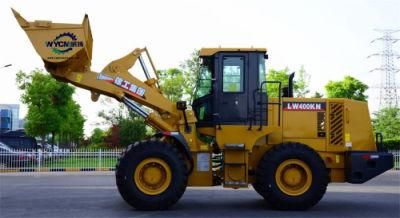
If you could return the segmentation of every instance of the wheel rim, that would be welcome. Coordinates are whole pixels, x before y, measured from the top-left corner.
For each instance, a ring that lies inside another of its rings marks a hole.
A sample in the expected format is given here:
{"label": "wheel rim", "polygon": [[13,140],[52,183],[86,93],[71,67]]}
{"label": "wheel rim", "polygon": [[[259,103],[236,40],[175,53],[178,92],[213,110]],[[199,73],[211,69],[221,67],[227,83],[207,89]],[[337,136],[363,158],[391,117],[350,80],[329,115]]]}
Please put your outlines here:
{"label": "wheel rim", "polygon": [[135,171],[134,176],[134,181],[138,189],[144,193],[150,195],[156,195],[161,193],[165,191],[169,186],[171,182],[172,178],[172,174],[170,168],[167,163],[163,160],[159,158],[147,158],[140,162]]}
{"label": "wheel rim", "polygon": [[308,165],[304,162],[300,160],[296,159],[290,159],[286,160],[279,165],[275,174],[276,183],[280,190],[286,194],[292,196],[298,196],[304,194],[311,187],[312,181],[312,173]]}

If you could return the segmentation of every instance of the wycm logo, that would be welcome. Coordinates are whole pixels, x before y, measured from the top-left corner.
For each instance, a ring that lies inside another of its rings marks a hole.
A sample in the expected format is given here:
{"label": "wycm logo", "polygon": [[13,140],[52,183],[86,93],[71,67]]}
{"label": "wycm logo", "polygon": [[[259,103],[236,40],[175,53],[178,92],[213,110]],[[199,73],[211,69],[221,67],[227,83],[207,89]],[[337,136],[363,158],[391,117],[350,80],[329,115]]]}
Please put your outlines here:
{"label": "wycm logo", "polygon": [[54,40],[45,42],[46,46],[46,47],[51,48],[52,52],[56,54],[64,54],[70,51],[75,47],[83,47],[84,45],[83,41],[78,41],[76,35],[72,33],[68,32],[66,32],[57,36]]}

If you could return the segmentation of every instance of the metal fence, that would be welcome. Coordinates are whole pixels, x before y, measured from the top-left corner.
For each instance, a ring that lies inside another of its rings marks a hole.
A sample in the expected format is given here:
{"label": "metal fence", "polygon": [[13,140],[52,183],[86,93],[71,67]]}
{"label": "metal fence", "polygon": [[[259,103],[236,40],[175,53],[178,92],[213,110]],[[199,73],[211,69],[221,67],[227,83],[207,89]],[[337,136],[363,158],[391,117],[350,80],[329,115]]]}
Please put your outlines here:
{"label": "metal fence", "polygon": [[394,168],[393,166],[392,170],[400,170],[400,150],[390,150],[389,152],[393,154],[394,158]]}
{"label": "metal fence", "polygon": [[[36,151],[20,150],[0,150],[0,172],[51,172],[74,171],[114,171],[118,159],[123,149],[100,149],[96,150],[78,149],[60,149],[56,151],[52,151],[40,150]],[[388,151],[394,155],[394,168],[391,170],[400,170],[400,150]]]}
{"label": "metal fence", "polygon": [[42,150],[40,149],[36,151],[22,150],[0,150],[0,172],[49,172],[72,171],[111,171],[115,170],[115,166],[122,151],[122,149],[100,149],[96,150],[78,149],[61,149],[54,151]]}

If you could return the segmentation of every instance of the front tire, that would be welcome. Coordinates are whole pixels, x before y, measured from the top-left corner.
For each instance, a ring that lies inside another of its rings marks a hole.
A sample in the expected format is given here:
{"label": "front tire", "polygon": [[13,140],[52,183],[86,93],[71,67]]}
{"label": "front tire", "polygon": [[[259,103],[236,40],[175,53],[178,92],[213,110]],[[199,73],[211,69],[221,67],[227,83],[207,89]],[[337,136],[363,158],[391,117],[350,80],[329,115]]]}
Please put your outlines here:
{"label": "front tire", "polygon": [[156,139],[151,139],[153,140],[138,142],[130,146],[122,156],[119,161],[116,168],[116,184],[121,195],[125,201],[136,209],[145,210],[160,210],[167,209],[178,201],[186,189],[188,177],[187,170],[184,159],[177,149]]}
{"label": "front tire", "polygon": [[271,151],[267,152],[259,163],[256,175],[255,189],[273,208],[283,210],[304,210],[309,208],[318,203],[325,193],[329,180],[328,172],[322,159],[314,150],[305,145],[298,143],[287,143],[274,147]]}

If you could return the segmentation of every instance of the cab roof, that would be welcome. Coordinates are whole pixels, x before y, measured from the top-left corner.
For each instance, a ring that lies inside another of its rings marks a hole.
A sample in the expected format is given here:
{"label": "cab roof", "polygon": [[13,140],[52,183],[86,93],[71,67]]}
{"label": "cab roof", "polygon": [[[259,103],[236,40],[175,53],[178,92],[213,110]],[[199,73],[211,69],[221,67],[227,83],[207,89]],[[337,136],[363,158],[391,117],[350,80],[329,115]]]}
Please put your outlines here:
{"label": "cab roof", "polygon": [[200,51],[199,57],[200,56],[211,56],[219,52],[261,52],[266,53],[268,49],[264,48],[202,48]]}

